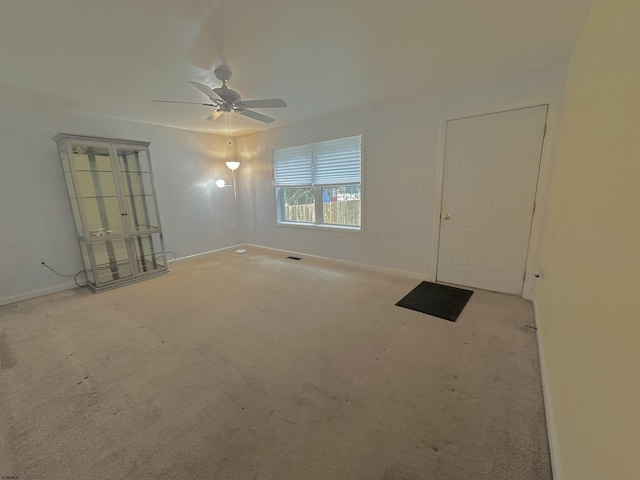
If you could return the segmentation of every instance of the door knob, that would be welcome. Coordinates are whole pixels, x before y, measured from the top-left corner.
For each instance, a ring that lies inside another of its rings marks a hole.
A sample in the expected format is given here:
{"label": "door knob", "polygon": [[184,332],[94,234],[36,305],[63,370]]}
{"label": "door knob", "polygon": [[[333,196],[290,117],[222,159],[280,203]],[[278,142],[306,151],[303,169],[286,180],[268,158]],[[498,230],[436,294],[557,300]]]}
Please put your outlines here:
{"label": "door knob", "polygon": [[442,219],[447,220],[449,220],[451,218],[449,214],[446,214],[442,216]]}

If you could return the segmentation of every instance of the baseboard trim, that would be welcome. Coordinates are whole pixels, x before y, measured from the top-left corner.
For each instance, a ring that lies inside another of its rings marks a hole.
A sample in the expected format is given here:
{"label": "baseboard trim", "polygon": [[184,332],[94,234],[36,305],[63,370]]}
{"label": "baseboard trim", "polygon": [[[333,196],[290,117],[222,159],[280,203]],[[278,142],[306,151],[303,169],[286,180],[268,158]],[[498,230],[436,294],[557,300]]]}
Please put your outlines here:
{"label": "baseboard trim", "polygon": [[292,255],[311,258],[343,265],[366,270],[402,276],[425,281],[432,281],[431,275],[419,274],[419,273],[377,266],[327,257],[305,253],[251,244],[245,244],[242,246],[247,247]]}
{"label": "baseboard trim", "polygon": [[550,396],[550,389],[548,381],[547,370],[545,364],[544,346],[541,340],[540,334],[538,309],[535,295],[532,295],[530,301],[532,302],[534,314],[534,320],[536,327],[536,332],[540,370],[545,411],[545,418],[549,445],[552,474],[552,479],[557,480],[560,478],[558,472],[559,465],[557,460],[558,456],[556,440],[554,416]]}
{"label": "baseboard trim", "polygon": [[203,256],[209,255],[215,253],[234,249],[239,248],[243,246],[242,244],[236,244],[238,245],[229,246],[213,250],[202,252],[195,254],[177,258],[171,261],[169,264],[197,258]]}
{"label": "baseboard trim", "polygon": [[61,292],[63,291],[72,289],[78,287],[74,282],[69,282],[55,286],[43,289],[22,294],[11,296],[0,299],[0,306],[3,306],[28,300],[39,297]]}

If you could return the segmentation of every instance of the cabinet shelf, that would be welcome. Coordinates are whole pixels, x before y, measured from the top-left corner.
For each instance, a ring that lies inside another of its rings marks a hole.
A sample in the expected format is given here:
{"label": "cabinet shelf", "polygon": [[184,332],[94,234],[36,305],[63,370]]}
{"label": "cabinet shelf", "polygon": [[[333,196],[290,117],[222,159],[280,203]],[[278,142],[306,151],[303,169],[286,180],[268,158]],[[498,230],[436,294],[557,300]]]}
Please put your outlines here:
{"label": "cabinet shelf", "polygon": [[80,197],[84,199],[93,199],[114,198],[118,198],[118,196],[116,195],[108,195],[92,196],[84,195]]}

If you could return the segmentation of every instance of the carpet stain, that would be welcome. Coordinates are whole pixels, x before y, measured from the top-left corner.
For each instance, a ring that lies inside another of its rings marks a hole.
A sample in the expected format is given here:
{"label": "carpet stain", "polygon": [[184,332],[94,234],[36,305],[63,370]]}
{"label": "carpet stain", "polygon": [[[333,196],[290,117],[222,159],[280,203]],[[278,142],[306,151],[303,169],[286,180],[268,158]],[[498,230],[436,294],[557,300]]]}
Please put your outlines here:
{"label": "carpet stain", "polygon": [[7,340],[6,333],[3,331],[0,335],[0,369],[5,369],[13,367],[17,364],[17,360]]}

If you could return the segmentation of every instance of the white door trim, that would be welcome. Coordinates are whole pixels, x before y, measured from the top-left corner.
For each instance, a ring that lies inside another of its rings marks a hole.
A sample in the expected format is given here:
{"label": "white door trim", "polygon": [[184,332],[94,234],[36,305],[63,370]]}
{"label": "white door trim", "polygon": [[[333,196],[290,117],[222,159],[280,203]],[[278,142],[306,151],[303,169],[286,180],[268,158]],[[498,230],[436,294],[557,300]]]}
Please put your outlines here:
{"label": "white door trim", "polygon": [[446,149],[446,127],[448,121],[457,120],[493,114],[534,107],[547,106],[547,115],[546,120],[547,132],[543,139],[535,198],[536,208],[533,215],[525,268],[525,277],[521,294],[523,298],[531,298],[531,281],[529,272],[534,270],[533,262],[538,253],[538,249],[540,229],[540,221],[535,221],[541,217],[543,202],[542,194],[546,192],[547,175],[546,175],[548,159],[550,155],[550,127],[557,114],[555,104],[558,102],[548,101],[530,102],[503,107],[490,110],[486,109],[456,114],[444,114],[441,119],[440,126],[436,175],[436,197],[434,213],[432,220],[433,230],[433,246],[431,254],[432,278],[436,281],[438,268],[438,255],[440,244],[440,234],[442,199],[444,188],[444,169]]}

